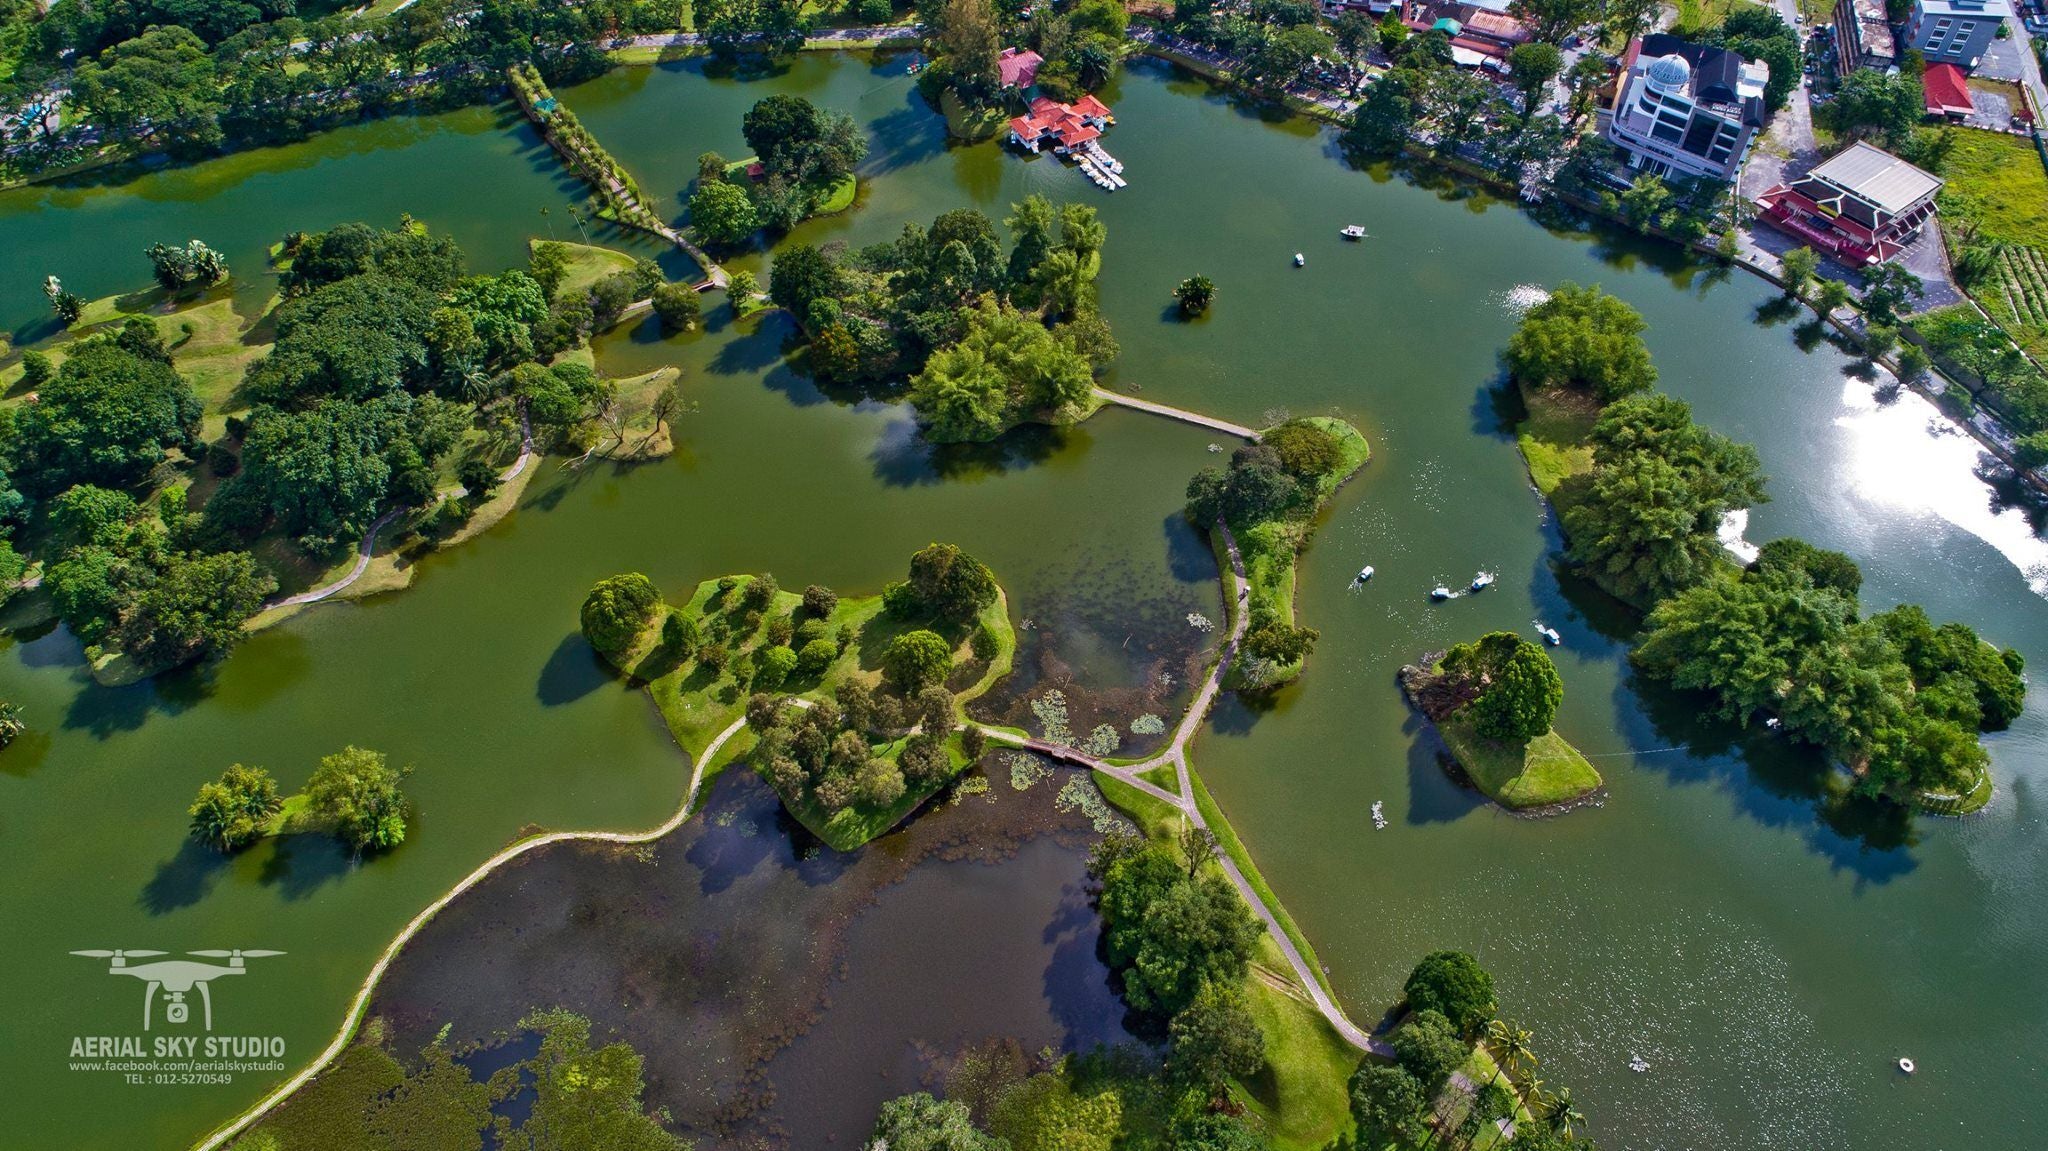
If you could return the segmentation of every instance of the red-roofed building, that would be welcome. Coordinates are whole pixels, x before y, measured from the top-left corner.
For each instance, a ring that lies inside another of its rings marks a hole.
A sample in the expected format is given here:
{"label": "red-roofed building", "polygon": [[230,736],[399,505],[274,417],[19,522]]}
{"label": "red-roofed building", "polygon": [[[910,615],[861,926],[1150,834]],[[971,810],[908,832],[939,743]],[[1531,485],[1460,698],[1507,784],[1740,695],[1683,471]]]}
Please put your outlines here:
{"label": "red-roofed building", "polygon": [[1943,180],[1867,143],[1857,142],[1789,184],[1774,185],[1757,200],[1763,220],[1852,265],[1872,265],[1888,260],[1905,248],[1936,213],[1935,201]]}
{"label": "red-roofed building", "polygon": [[1927,66],[1922,77],[1925,107],[1928,115],[1960,120],[1973,114],[1974,108],[1965,73],[1955,64],[1939,63]]}
{"label": "red-roofed building", "polygon": [[1014,47],[1003,49],[998,60],[999,82],[1005,87],[1013,87],[1020,90],[1032,87],[1043,58],[1037,53],[1029,49],[1020,50]]}
{"label": "red-roofed building", "polygon": [[1031,101],[1028,114],[1010,120],[1011,142],[1034,153],[1050,142],[1060,152],[1083,146],[1101,136],[1103,128],[1114,121],[1109,108],[1092,95],[1085,95],[1075,104],[1069,105],[1041,96]]}

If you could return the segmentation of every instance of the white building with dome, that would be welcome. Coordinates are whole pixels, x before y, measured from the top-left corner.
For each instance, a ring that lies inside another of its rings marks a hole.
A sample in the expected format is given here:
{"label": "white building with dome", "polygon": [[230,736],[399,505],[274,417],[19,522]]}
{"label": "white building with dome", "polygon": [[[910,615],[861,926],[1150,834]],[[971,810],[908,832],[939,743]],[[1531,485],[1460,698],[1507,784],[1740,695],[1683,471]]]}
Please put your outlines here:
{"label": "white building with dome", "polygon": [[1633,168],[1670,178],[1702,177],[1735,182],[1765,120],[1763,95],[1769,76],[1768,64],[1743,60],[1736,52],[1693,44],[1669,35],[1655,34],[1630,43],[1613,107],[1600,113],[1600,133],[1624,153]]}

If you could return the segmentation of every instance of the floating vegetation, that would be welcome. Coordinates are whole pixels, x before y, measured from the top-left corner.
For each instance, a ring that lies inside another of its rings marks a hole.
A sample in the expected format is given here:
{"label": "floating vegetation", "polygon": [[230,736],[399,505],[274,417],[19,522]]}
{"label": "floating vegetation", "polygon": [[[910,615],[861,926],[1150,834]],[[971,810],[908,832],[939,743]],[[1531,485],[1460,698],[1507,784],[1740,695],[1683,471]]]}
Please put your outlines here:
{"label": "floating vegetation", "polygon": [[1121,747],[1121,735],[1113,725],[1103,724],[1093,729],[1082,748],[1085,753],[1096,758],[1104,758],[1116,752]]}
{"label": "floating vegetation", "polygon": [[1069,715],[1067,701],[1063,692],[1053,688],[1031,702],[1031,708],[1041,728],[1041,738],[1046,742],[1066,746],[1073,746],[1073,735],[1069,725]]}
{"label": "floating vegetation", "polygon": [[1138,735],[1156,735],[1163,734],[1166,729],[1165,721],[1156,714],[1147,713],[1133,720],[1129,726],[1132,733]]}
{"label": "floating vegetation", "polygon": [[1214,631],[1214,623],[1201,612],[1189,612],[1186,617],[1187,623],[1196,630],[1206,633]]}
{"label": "floating vegetation", "polygon": [[[975,775],[961,781],[954,789],[949,802],[951,806],[956,806],[970,796],[988,796],[987,802],[995,802],[986,776]],[[1015,780],[1013,770],[1013,787]]]}
{"label": "floating vegetation", "polygon": [[1090,776],[1077,774],[1064,784],[1055,800],[1056,809],[1062,812],[1078,811],[1088,818],[1097,832],[1105,835],[1114,832],[1135,834],[1135,828],[1110,808],[1105,798]]}
{"label": "floating vegetation", "polygon": [[1014,791],[1025,791],[1051,775],[1051,769],[1038,756],[1023,752],[1011,752],[1005,756],[1010,772],[1010,782]]}
{"label": "floating vegetation", "polygon": [[733,826],[737,820],[738,813],[736,809],[725,809],[712,816],[710,821],[714,826],[725,828]]}

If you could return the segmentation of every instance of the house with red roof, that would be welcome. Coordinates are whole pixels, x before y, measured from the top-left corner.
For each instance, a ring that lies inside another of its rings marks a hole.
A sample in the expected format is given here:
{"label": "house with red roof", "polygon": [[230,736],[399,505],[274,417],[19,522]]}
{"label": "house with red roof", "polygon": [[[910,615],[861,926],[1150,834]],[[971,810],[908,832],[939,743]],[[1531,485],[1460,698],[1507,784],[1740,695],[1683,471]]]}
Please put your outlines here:
{"label": "house with red roof", "polygon": [[1014,47],[1007,47],[1002,50],[998,60],[1000,86],[1022,90],[1032,87],[1043,59],[1038,53],[1029,49],[1020,50]]}
{"label": "house with red roof", "polygon": [[1115,121],[1109,108],[1090,93],[1071,105],[1041,96],[1033,100],[1026,115],[1010,120],[1010,141],[1030,152],[1036,153],[1048,145],[1062,153],[1081,148],[1102,135],[1102,130]]}
{"label": "house with red roof", "polygon": [[1974,108],[1965,73],[1956,64],[1939,63],[1927,66],[1922,77],[1924,101],[1927,114],[1932,117],[1943,117],[1954,120],[1962,120],[1973,114]]}
{"label": "house with red roof", "polygon": [[1888,260],[1906,247],[1936,213],[1935,199],[1943,185],[1942,179],[1867,143],[1856,142],[1796,180],[1769,188],[1757,201],[1764,221],[1853,266],[1873,265]]}

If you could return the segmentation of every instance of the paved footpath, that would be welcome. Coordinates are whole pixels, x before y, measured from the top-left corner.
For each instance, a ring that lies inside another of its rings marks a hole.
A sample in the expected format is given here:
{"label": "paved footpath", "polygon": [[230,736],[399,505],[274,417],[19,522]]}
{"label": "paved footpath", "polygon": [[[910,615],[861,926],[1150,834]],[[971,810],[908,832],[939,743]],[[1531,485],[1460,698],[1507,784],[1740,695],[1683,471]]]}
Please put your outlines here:
{"label": "paved footpath", "polygon": [[1108,403],[1150,413],[1257,442],[1259,433],[1250,428],[1189,410],[1144,400],[1096,386],[1092,393],[1098,398]]}

